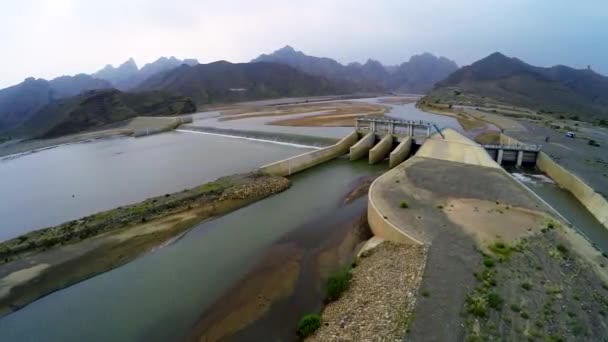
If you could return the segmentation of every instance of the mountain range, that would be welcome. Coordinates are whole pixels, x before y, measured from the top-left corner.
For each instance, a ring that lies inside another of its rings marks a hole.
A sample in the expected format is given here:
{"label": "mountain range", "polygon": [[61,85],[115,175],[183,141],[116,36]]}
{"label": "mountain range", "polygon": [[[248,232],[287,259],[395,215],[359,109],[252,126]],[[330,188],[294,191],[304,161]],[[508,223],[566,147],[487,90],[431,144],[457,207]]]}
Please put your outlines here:
{"label": "mountain range", "polygon": [[264,54],[252,60],[251,63],[264,62],[272,62],[286,64],[304,72],[314,75],[325,77],[331,80],[339,80],[353,82],[362,90],[371,90],[381,88],[387,90],[416,93],[425,93],[433,88],[434,84],[443,79],[459,68],[456,63],[444,57],[436,57],[429,53],[412,56],[409,61],[395,66],[385,66],[376,60],[368,59],[365,64],[355,63],[344,65],[330,58],[309,56],[300,51],[297,51],[290,46],[286,46],[270,54]]}
{"label": "mountain range", "polygon": [[151,63],[145,64],[140,70],[135,61],[131,58],[116,68],[111,65],[107,65],[102,69],[91,75],[92,77],[108,81],[113,87],[124,91],[132,89],[136,87],[148,78],[158,73],[173,69],[183,64],[190,65],[195,65],[199,62],[195,59],[188,59],[180,60],[173,56],[169,58],[162,57]]}
{"label": "mountain range", "polygon": [[213,63],[190,66],[183,65],[167,72],[159,73],[149,78],[134,90],[138,91],[163,90],[191,98],[198,104],[222,103],[271,98],[339,94],[351,93],[360,89],[349,81],[333,81],[323,77],[309,74],[287,65],[283,64],[263,62],[255,63],[232,63],[224,61],[219,61]]}
{"label": "mountain range", "polygon": [[181,60],[174,57],[162,57],[157,60],[139,69],[132,58],[117,67],[108,65],[92,75],[80,74],[73,76],[64,76],[49,80],[28,78],[19,84],[0,90],[0,130],[7,130],[18,126],[27,121],[45,106],[55,101],[74,96],[90,90],[114,88],[124,90],[132,89],[153,75],[173,69],[183,64],[194,65],[199,63],[194,59]]}
{"label": "mountain range", "polygon": [[594,121],[608,118],[608,77],[599,74],[590,69],[576,69],[561,65],[554,66],[549,68],[533,66],[515,58],[511,58],[497,52],[490,55],[470,65],[461,68],[439,83],[427,98],[433,101],[441,101],[481,105],[490,100],[501,103],[531,108],[539,111],[580,118],[589,121]]}
{"label": "mountain range", "polygon": [[39,138],[50,138],[70,134],[101,127],[108,124],[121,121],[141,115],[153,116],[160,115],[171,115],[192,113],[196,110],[196,106],[189,98],[178,96],[165,92],[158,91],[131,93],[123,92],[116,89],[88,90],[75,96],[61,99],[52,102],[43,107],[17,129],[32,137]]}
{"label": "mountain range", "polygon": [[76,95],[84,91],[98,89],[110,88],[113,86],[109,82],[91,77],[90,75],[80,74],[75,76],[63,76],[49,81],[42,79],[28,78],[19,84],[0,90],[0,129],[10,128],[18,125],[26,121],[36,113],[41,108],[55,100]]}

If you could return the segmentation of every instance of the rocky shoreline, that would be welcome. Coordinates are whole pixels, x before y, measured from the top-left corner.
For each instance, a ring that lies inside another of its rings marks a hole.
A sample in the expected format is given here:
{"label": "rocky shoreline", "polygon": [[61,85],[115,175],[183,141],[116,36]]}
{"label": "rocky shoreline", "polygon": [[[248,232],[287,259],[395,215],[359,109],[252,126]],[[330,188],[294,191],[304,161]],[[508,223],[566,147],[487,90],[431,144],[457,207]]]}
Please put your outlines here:
{"label": "rocky shoreline", "polygon": [[324,308],[321,317],[321,327],[306,341],[401,341],[406,333],[416,301],[416,295],[420,286],[425,266],[427,246],[398,244],[391,242],[383,242],[375,247],[362,253],[355,262],[352,271],[352,278],[350,287],[338,300],[331,303]]}

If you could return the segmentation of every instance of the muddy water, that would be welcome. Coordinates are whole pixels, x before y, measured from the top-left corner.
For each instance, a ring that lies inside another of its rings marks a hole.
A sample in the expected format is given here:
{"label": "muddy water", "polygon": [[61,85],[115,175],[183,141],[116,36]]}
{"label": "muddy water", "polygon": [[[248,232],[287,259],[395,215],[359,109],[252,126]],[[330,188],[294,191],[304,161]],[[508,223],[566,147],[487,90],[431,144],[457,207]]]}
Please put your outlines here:
{"label": "muddy water", "polygon": [[[366,161],[355,163],[343,159],[330,162],[293,176],[291,189],[219,218],[202,223],[176,241],[121,267],[47,296],[12,314],[0,319],[0,335],[4,341],[173,341],[196,336],[196,332],[221,297],[247,280],[261,285],[245,293],[242,304],[256,298],[252,311],[236,318],[248,317],[238,330],[232,329],[234,338],[243,339],[262,336],[293,336],[294,325],[301,314],[318,309],[321,303],[322,279],[353,252],[351,247],[332,248],[343,245],[339,241],[348,234],[340,232],[362,212],[366,201],[358,200],[344,206],[344,197],[360,177],[384,171],[386,166],[369,166]],[[262,277],[250,278],[254,272],[265,270]],[[266,308],[262,315],[257,312],[258,307]],[[266,276],[275,280],[268,286]],[[226,308],[237,306],[231,302]],[[275,260],[274,264],[263,260]],[[220,320],[227,316],[218,315]],[[339,253],[331,250],[345,250]]]}
{"label": "muddy water", "polygon": [[595,246],[603,252],[608,253],[608,230],[568,191],[560,187],[552,180],[545,175],[531,170],[517,170],[511,169],[510,172],[526,186],[538,195],[556,210]]}
{"label": "muddy water", "polygon": [[241,279],[235,287],[229,290],[206,311],[192,333],[188,340],[202,340],[250,341],[275,340],[288,341],[296,339],[295,328],[300,318],[305,314],[320,312],[325,293],[324,284],[329,275],[352,261],[357,246],[371,236],[366,220],[366,196],[362,196],[351,203],[337,208],[334,212],[316,217],[285,236],[272,245],[251,272]]}

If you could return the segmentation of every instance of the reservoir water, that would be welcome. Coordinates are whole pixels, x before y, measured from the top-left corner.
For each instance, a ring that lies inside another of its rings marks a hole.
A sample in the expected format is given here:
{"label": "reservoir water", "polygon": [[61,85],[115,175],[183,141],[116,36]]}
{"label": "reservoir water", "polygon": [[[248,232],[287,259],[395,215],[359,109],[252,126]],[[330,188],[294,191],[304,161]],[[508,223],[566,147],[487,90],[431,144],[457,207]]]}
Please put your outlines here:
{"label": "reservoir water", "polygon": [[[382,171],[385,166],[370,167],[367,163],[352,163],[342,158],[293,176],[291,188],[287,191],[256,203],[219,218],[200,224],[176,242],[141,257],[123,266],[47,296],[0,320],[0,336],[6,341],[135,341],[172,341],[188,335],[203,313],[216,299],[237,282],[258,262],[267,248],[287,234],[313,222],[316,229],[304,230],[296,240],[305,242],[313,234],[313,244],[320,245],[323,240],[339,222],[332,221],[333,213],[339,216],[342,199],[357,178]],[[365,201],[350,204],[363,210]],[[320,299],[309,304],[314,307],[320,306]],[[329,225],[320,224],[317,218],[323,218]],[[295,327],[277,324],[292,331]],[[345,206],[348,213],[353,207]],[[293,314],[304,314],[296,310]]]}
{"label": "reservoir water", "polygon": [[175,192],[201,184],[229,174],[247,172],[267,163],[306,152],[307,149],[252,141],[217,137],[208,135],[172,132],[140,138],[123,137],[66,145],[20,156],[9,156],[0,160],[0,178],[2,182],[0,189],[0,216],[2,220],[0,227],[0,240],[5,240],[32,230],[55,225],[101,211],[140,201],[150,197]]}

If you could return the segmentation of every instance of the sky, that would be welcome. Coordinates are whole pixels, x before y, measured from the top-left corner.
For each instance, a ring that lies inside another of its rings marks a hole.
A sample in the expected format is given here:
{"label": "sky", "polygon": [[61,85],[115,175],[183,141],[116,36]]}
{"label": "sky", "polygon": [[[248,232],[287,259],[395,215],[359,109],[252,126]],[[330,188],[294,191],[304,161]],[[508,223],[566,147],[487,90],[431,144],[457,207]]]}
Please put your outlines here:
{"label": "sky", "polygon": [[15,84],[30,76],[49,79],[63,75],[94,72],[107,64],[118,65],[132,56],[140,67],[162,56],[175,56],[179,58],[197,58],[202,64],[222,59],[234,62],[246,62],[263,53],[269,53],[286,45],[290,45],[306,54],[333,58],[343,63],[376,59],[385,64],[397,64],[408,60],[411,55],[426,52],[450,58],[460,66],[467,65],[496,51],[519,58],[533,65],[548,66],[559,64],[580,68],[590,66],[598,72],[608,76],[608,0],[474,0],[466,1],[352,0],[348,1],[326,0],[289,1],[281,0],[127,0],[0,0],[0,88]]}

